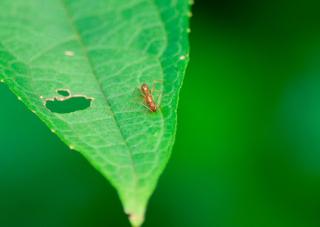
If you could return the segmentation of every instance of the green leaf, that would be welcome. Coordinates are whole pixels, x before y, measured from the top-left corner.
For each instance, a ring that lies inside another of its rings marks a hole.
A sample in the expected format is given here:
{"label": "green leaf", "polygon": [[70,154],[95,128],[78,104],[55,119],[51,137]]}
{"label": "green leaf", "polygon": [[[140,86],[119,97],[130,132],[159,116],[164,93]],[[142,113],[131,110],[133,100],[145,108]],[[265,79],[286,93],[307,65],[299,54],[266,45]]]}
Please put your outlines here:
{"label": "green leaf", "polygon": [[[176,127],[178,97],[188,60],[188,38],[189,2],[184,0],[16,0],[0,0],[0,78],[18,97],[31,110],[72,149],[79,151],[99,171],[109,180],[116,189],[133,226],[140,226],[143,221],[147,202],[155,188],[157,181],[167,162],[174,142]],[[154,113],[143,106],[143,98],[137,89],[145,82],[151,88],[155,80],[161,81],[156,87],[158,91],[153,93],[155,101],[159,97],[160,109]]]}

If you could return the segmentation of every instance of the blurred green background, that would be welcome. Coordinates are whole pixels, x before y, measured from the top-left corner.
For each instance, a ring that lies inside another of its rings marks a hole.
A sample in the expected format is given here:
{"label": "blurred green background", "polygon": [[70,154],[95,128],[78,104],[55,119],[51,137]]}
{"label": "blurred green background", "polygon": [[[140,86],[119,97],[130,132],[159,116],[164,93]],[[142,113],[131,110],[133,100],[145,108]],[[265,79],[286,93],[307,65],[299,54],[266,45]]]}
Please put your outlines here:
{"label": "blurred green background", "polygon": [[[194,6],[191,30],[191,60],[180,99],[177,139],[170,162],[150,202],[145,227],[287,227],[320,227],[320,13],[320,4],[315,1],[281,0],[260,1],[248,0],[198,0]],[[71,151],[10,93],[5,85],[0,85],[0,227],[7,227],[129,227],[128,222],[115,191],[106,180],[89,165],[79,153]]]}

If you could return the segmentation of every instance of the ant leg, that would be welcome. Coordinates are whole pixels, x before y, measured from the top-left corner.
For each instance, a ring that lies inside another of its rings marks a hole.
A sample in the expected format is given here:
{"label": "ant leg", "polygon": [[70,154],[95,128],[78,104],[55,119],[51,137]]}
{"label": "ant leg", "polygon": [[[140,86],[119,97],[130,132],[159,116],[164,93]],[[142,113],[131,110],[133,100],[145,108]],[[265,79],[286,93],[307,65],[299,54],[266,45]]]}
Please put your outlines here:
{"label": "ant leg", "polygon": [[163,83],[163,80],[153,80],[153,83]]}
{"label": "ant leg", "polygon": [[132,93],[130,99],[130,103],[134,104],[138,104],[141,105],[142,97],[144,97],[144,96],[139,88],[135,88]]}
{"label": "ant leg", "polygon": [[[133,103],[135,103],[143,106],[150,111],[151,111],[150,107],[148,106],[140,99],[139,102],[137,99],[136,102]],[[139,88],[135,88],[134,91],[133,91],[131,96],[134,97],[135,97],[137,96],[133,93],[138,92],[139,92],[140,96],[144,97],[144,95]]]}
{"label": "ant leg", "polygon": [[160,105],[162,97],[162,93],[161,92],[159,96],[158,96],[156,104],[159,109],[160,107]]}
{"label": "ant leg", "polygon": [[143,103],[142,105],[147,109],[150,111],[151,111],[150,107],[149,107]]}
{"label": "ant leg", "polygon": [[135,88],[132,93],[131,96],[135,95],[134,94],[138,89],[139,88]]}
{"label": "ant leg", "polygon": [[151,92],[152,94],[155,90],[155,88],[156,84],[161,83],[163,83],[163,80],[154,80],[153,83],[152,90],[151,88]]}
{"label": "ant leg", "polygon": [[131,95],[131,98],[137,98],[138,94],[140,95],[138,96],[144,97],[144,95],[141,90],[137,87],[137,88],[134,89]]}

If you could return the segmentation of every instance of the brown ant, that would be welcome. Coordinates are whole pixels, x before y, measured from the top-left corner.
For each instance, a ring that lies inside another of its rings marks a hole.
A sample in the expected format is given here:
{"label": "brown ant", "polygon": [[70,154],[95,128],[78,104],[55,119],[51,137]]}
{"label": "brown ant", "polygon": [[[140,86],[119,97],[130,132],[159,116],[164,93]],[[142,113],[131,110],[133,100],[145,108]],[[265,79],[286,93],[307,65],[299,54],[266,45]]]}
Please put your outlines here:
{"label": "brown ant", "polygon": [[[151,91],[148,85],[144,83],[145,84],[142,84],[140,89],[144,98],[145,105],[144,106],[150,110],[152,112],[156,112],[158,110],[159,106],[158,107],[154,100],[152,94],[154,90],[154,85],[152,90]],[[158,99],[159,100],[160,96]]]}

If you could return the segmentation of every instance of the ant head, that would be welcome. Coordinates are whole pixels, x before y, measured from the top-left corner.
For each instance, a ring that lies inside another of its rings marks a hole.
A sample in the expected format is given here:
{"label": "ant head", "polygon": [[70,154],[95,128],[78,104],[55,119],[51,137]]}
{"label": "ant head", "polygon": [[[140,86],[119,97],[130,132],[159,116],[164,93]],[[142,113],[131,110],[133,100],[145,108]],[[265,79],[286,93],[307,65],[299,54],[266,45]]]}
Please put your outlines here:
{"label": "ant head", "polygon": [[142,84],[141,89],[144,94],[147,94],[149,92],[149,88],[147,84],[143,83],[145,84]]}

